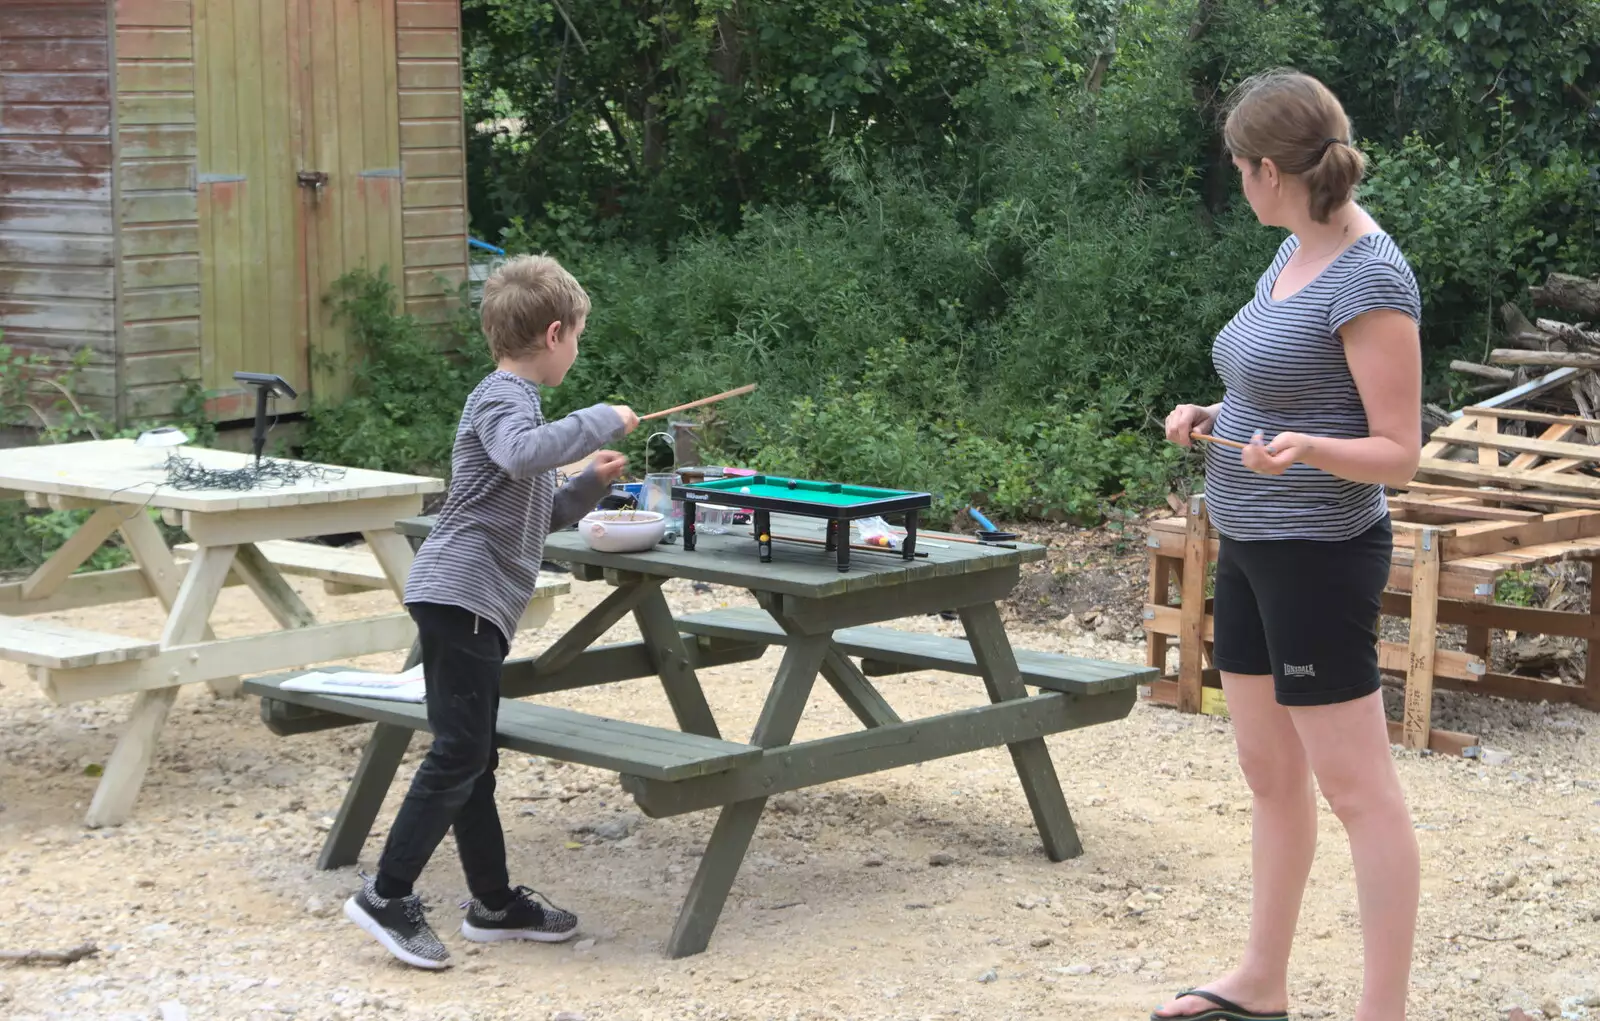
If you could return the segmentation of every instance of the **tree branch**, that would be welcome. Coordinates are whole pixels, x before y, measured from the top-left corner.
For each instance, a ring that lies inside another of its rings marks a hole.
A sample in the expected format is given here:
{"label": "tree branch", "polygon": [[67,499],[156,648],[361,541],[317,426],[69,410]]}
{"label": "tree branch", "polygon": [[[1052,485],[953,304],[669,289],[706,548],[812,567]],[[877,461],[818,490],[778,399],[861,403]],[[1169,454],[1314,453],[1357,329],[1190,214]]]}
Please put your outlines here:
{"label": "tree branch", "polygon": [[10,951],[0,950],[0,961],[5,961],[16,965],[47,964],[69,965],[86,958],[96,956],[100,950],[95,944],[85,944],[66,951]]}

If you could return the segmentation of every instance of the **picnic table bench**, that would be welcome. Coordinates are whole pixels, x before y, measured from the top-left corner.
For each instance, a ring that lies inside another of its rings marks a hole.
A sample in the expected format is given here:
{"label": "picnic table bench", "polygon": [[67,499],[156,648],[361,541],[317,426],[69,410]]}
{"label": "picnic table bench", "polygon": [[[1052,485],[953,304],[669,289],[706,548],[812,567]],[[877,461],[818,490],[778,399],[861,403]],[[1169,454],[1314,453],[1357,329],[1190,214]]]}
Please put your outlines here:
{"label": "picnic table bench", "polygon": [[[720,814],[667,944],[670,957],[688,956],[705,950],[769,797],[783,792],[988,748],[1008,746],[1048,857],[1059,862],[1083,850],[1043,738],[1127,716],[1139,686],[1156,676],[1151,668],[1013,651],[996,606],[1018,583],[1021,564],[1043,557],[1043,548],[1022,543],[1006,548],[929,539],[928,557],[907,562],[898,555],[853,557],[850,573],[838,573],[833,556],[817,547],[777,544],[771,563],[761,563],[751,535],[702,535],[696,552],[669,545],[630,555],[590,550],[575,531],[550,535],[545,556],[572,565],[575,579],[608,582],[615,590],[537,656],[506,663],[497,740],[506,747],[614,771],[645,814],[655,818],[715,808]],[[273,732],[285,735],[368,721],[376,724],[318,864],[327,869],[355,862],[412,734],[427,727],[424,706],[283,690],[281,678],[248,681],[246,689],[262,696],[262,716]],[[724,738],[699,685],[698,669],[759,658],[770,645],[785,649],[756,726],[746,743]],[[674,730],[517,702],[529,696],[653,676],[662,683],[679,726]],[[990,703],[905,721],[850,656],[859,655],[876,673],[938,668],[982,678]],[[749,589],[762,607],[673,617],[660,586],[674,577]],[[818,675],[833,688],[866,729],[795,743],[794,733]],[[965,640],[869,626],[954,607],[962,619]],[[632,614],[642,641],[591,648],[618,621]],[[399,522],[403,534],[425,535],[432,522],[424,518]],[[816,528],[805,519],[782,519],[785,535]]]}

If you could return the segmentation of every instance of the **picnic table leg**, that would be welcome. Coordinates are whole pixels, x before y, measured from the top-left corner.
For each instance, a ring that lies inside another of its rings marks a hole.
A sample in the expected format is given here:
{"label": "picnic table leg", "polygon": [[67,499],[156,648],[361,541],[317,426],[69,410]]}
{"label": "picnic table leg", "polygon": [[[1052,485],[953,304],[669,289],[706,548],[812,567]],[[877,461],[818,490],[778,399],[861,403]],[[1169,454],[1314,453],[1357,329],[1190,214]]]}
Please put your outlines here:
{"label": "picnic table leg", "polygon": [[83,563],[89,559],[121,524],[122,508],[107,505],[101,507],[81,526],[38,568],[22,582],[20,593],[24,609],[29,601],[46,599],[57,592]]}
{"label": "picnic table leg", "polygon": [[[135,510],[121,523],[120,530],[124,539],[157,598],[169,612],[169,623],[176,614],[174,607],[185,571],[177,563],[156,525],[141,510]],[[218,698],[233,698],[239,695],[242,685],[241,678],[216,678],[206,683]],[[216,637],[208,622],[193,641],[211,641]],[[207,620],[215,602],[214,596],[205,609]],[[201,555],[198,551],[189,568],[192,572]]]}
{"label": "picnic table leg", "polygon": [[[675,959],[705,951],[765,806],[766,797],[734,803],[723,807],[667,945],[668,956]],[[809,636],[789,643],[750,743],[763,747],[776,747],[790,743],[829,645],[827,636]]]}
{"label": "picnic table leg", "polygon": [[[146,773],[154,757],[156,744],[178,691],[176,686],[139,692],[125,728],[107,762],[86,816],[86,824],[91,827],[119,825],[129,817]],[[206,621],[231,567],[235,552],[234,546],[202,547],[177,592],[161,642],[163,648],[193,644],[207,631]]]}
{"label": "picnic table leg", "polygon": [[649,586],[632,611],[679,725],[684,732],[715,738],[721,736],[670,609],[658,584]]}
{"label": "picnic table leg", "polygon": [[314,614],[304,603],[280,572],[254,544],[240,544],[235,558],[234,571],[254,593],[282,628],[290,630],[313,626],[318,624]]}
{"label": "picnic table leg", "polygon": [[318,869],[327,870],[355,864],[409,744],[413,731],[409,728],[387,723],[376,723],[338,814],[319,855]]}
{"label": "picnic table leg", "polygon": [[[904,722],[871,682],[838,646],[831,641],[821,665],[821,674],[846,705],[867,728]],[[798,630],[784,624],[777,602],[766,593],[752,591],[758,602],[791,637],[801,634]]]}
{"label": "picnic table leg", "polygon": [[[1082,854],[1082,846],[1043,738],[1036,738],[1008,745],[1025,794],[1048,855],[1055,862]],[[996,703],[1028,696],[997,606],[991,603],[972,606],[960,611],[960,617],[992,701]]]}

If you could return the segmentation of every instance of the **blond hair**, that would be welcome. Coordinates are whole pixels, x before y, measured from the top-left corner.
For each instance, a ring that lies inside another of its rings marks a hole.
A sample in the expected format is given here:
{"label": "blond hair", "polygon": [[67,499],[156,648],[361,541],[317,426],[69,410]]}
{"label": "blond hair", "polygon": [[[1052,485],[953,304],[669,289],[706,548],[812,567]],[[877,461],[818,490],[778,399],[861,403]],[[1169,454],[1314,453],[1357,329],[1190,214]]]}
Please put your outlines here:
{"label": "blond hair", "polygon": [[535,351],[552,323],[561,322],[564,333],[586,316],[591,308],[589,297],[575,278],[554,259],[546,256],[521,255],[508,260],[489,277],[483,288],[481,303],[481,321],[492,355],[496,360],[521,358]]}
{"label": "blond hair", "polygon": [[1240,84],[1231,95],[1224,130],[1224,140],[1231,155],[1250,160],[1258,169],[1262,160],[1270,157],[1282,173],[1300,177],[1308,189],[1312,219],[1325,224],[1333,211],[1350,201],[1365,171],[1365,159],[1352,143],[1350,122],[1338,98],[1318,79],[1291,70],[1277,69],[1257,75]]}

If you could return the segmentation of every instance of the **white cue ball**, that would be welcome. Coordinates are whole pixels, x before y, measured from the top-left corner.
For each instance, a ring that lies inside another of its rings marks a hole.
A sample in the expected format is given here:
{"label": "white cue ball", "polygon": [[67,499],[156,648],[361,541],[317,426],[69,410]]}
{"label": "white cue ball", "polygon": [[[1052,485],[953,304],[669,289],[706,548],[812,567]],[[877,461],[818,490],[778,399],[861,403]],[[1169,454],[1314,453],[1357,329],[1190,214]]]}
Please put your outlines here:
{"label": "white cue ball", "polygon": [[751,491],[749,487],[745,486],[746,487],[741,487],[740,492],[742,494],[749,494]]}

